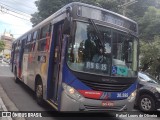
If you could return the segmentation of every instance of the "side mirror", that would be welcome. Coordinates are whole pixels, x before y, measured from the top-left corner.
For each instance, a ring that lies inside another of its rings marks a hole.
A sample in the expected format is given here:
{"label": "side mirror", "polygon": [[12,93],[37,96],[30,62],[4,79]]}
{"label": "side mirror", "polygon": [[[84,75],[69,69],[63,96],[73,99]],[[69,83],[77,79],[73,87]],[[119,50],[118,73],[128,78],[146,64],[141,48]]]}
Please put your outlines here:
{"label": "side mirror", "polygon": [[71,9],[72,8],[68,7],[66,9],[66,17],[64,21],[63,30],[63,34],[65,34],[69,35],[70,34],[71,22]]}
{"label": "side mirror", "polygon": [[63,32],[62,30],[63,34],[65,34],[69,35],[70,33],[70,21],[66,18],[65,17],[63,28]]}

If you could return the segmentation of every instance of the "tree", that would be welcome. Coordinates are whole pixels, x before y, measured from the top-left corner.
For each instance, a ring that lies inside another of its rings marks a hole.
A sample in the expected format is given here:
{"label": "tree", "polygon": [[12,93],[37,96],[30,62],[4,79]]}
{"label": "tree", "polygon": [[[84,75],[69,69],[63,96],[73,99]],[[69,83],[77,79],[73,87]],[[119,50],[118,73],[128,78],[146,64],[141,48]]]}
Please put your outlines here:
{"label": "tree", "polygon": [[153,75],[155,75],[159,73],[160,73],[160,46],[159,48],[160,44],[160,36],[155,36],[153,40],[152,41],[152,42],[141,41],[141,42],[140,46],[141,45],[140,49],[141,57],[140,62],[142,71],[146,71]]}
{"label": "tree", "polygon": [[148,7],[152,6],[158,8],[160,8],[160,4],[159,0],[136,0],[137,2],[128,7],[127,16],[128,17],[136,21],[137,21],[143,17],[148,8]]}
{"label": "tree", "polygon": [[36,5],[38,9],[38,12],[36,12],[33,14],[32,15],[31,22],[33,23],[33,27],[34,26],[43,20],[48,17],[59,9],[66,5],[67,4],[73,2],[81,2],[97,6],[110,10],[117,12],[118,12],[119,8],[118,7],[120,1],[124,1],[122,0],[57,0],[59,1],[55,0],[39,0],[35,2]]}
{"label": "tree", "polygon": [[[155,76],[159,76],[160,70],[160,36],[160,21],[159,23],[160,15],[160,9],[159,5],[155,6],[157,5],[152,4],[152,6],[149,6],[145,8],[147,10],[144,10],[144,15],[141,13],[137,13],[137,16],[141,14],[142,16],[137,17],[137,20],[139,24],[139,32],[141,44],[140,45],[140,54],[141,58],[140,60],[141,66],[142,71],[146,71]],[[155,2],[156,0],[152,1]]]}
{"label": "tree", "polygon": [[3,49],[4,51],[5,44],[1,39],[0,41],[0,53]]}
{"label": "tree", "polygon": [[158,9],[154,7],[149,7],[145,13],[145,15],[141,18],[143,19],[139,20],[140,32],[140,37],[145,40],[151,40],[155,38],[153,37],[160,34],[160,21],[159,23],[160,17],[160,9]]}

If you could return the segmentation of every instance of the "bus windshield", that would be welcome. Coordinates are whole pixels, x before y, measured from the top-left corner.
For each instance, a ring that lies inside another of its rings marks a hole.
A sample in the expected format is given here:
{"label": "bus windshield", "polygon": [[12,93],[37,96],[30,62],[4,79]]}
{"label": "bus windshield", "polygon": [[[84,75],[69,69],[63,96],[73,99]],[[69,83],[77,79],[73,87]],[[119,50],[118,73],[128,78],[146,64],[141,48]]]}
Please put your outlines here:
{"label": "bus windshield", "polygon": [[[89,23],[77,22],[76,23],[75,39],[71,41],[68,47],[68,56],[67,62],[70,68],[75,71],[81,72],[85,72],[93,74],[99,74],[103,75],[110,76],[134,77],[136,76],[137,66],[137,46],[138,44],[136,38],[130,35],[130,36],[126,33],[122,32],[106,27],[98,25],[96,25],[97,29],[98,29],[99,33],[97,33],[93,25]],[[103,44],[102,42],[99,38],[100,35],[102,40],[103,38]]]}

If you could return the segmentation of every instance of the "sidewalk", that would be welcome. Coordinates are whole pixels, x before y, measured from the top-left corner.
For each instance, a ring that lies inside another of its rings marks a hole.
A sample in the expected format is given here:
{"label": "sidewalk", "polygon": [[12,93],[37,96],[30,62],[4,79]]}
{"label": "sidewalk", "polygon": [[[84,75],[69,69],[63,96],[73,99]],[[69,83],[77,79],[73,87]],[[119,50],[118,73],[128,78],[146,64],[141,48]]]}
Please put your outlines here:
{"label": "sidewalk", "polygon": [[[0,112],[3,111],[1,112],[6,111],[4,112],[11,111],[19,111],[17,107],[15,105],[10,99],[7,95],[2,86],[1,85],[0,83]],[[23,118],[17,117],[13,118],[9,117],[0,117],[0,120],[26,120]]]}

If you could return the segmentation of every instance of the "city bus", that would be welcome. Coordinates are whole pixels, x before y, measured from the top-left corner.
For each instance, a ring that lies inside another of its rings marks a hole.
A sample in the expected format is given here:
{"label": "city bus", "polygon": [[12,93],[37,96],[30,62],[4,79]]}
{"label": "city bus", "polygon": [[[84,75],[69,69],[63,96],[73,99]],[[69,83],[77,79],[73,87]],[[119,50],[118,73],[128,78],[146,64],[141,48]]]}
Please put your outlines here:
{"label": "city bus", "polygon": [[124,16],[102,8],[78,2],[73,2],[65,6],[37,25],[14,41],[12,46],[11,59],[11,69],[15,76],[15,81],[17,82],[21,81],[35,92],[36,99],[38,104],[42,104],[44,100],[47,102],[58,111],[131,111],[134,105],[136,93],[137,81],[138,59],[138,26],[136,22]]}

